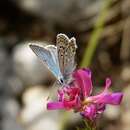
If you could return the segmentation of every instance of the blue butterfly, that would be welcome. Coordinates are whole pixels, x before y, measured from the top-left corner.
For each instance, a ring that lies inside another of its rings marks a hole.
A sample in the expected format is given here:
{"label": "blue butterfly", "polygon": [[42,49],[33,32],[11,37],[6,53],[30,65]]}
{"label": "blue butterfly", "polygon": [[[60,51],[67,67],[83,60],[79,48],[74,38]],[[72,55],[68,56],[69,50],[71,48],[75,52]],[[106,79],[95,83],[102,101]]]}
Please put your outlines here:
{"label": "blue butterfly", "polygon": [[51,45],[41,46],[34,43],[32,43],[29,45],[30,47],[33,51],[43,62],[47,67],[53,74],[62,86],[69,83],[72,80],[71,75],[74,70],[76,66],[75,61],[75,56],[77,47],[76,43],[76,39],[73,37],[69,39],[65,34],[58,34],[57,36],[56,43],[56,47],[55,45]]}

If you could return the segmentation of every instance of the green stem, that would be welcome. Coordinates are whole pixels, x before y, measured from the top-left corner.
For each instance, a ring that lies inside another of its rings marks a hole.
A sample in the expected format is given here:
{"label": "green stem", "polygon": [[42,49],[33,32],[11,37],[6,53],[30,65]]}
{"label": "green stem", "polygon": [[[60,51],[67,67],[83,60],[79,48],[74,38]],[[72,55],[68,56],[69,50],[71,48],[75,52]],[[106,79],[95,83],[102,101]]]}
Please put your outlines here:
{"label": "green stem", "polygon": [[64,111],[62,114],[60,125],[60,130],[64,130],[64,128],[69,118],[70,113],[68,111]]}
{"label": "green stem", "polygon": [[105,3],[100,15],[94,27],[94,29],[91,36],[89,41],[88,43],[88,47],[86,47],[85,53],[83,57],[83,59],[80,66],[83,67],[87,67],[91,65],[92,59],[95,51],[99,42],[99,40],[103,31],[104,27],[105,19],[108,13],[110,5],[111,5],[112,1],[113,0],[105,0]]}
{"label": "green stem", "polygon": [[[94,27],[94,31],[93,31],[89,41],[88,43],[88,47],[86,47],[85,53],[82,61],[80,66],[82,67],[86,67],[90,66],[94,53],[99,42],[100,37],[104,28],[105,19],[107,15],[109,8],[109,7],[111,4],[112,0],[105,0],[105,4],[103,5],[105,5],[102,10],[100,15]],[[61,126],[60,124],[60,129],[63,130],[65,125],[69,118],[69,113],[65,112],[63,112],[62,115],[61,124],[60,122]],[[95,128],[88,127],[88,124],[85,124],[87,125],[85,126],[89,128],[86,128],[86,130],[95,130]],[[80,129],[79,127],[78,129]]]}
{"label": "green stem", "polygon": [[96,130],[96,122],[94,121],[88,120],[84,120],[84,121],[86,128],[85,130]]}

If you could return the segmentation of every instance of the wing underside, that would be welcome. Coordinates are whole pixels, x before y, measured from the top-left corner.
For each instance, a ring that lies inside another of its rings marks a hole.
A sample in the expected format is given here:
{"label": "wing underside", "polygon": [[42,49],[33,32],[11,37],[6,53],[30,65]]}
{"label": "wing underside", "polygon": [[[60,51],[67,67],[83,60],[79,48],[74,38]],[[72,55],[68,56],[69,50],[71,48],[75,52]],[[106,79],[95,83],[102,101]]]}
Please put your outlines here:
{"label": "wing underside", "polygon": [[62,77],[59,66],[57,54],[57,50],[56,46],[52,45],[50,45],[43,47],[40,46],[35,44],[31,44],[29,45],[30,47],[33,51],[43,62],[47,67],[54,75],[57,79],[61,77]]}
{"label": "wing underside", "polygon": [[56,43],[57,48],[59,63],[60,68],[64,78],[67,80],[68,80],[69,76],[74,70],[76,65],[75,63],[75,59],[76,49],[77,47],[75,38],[73,36],[70,40],[66,35],[62,34],[58,34],[57,37],[57,42],[56,40],[57,45]]}

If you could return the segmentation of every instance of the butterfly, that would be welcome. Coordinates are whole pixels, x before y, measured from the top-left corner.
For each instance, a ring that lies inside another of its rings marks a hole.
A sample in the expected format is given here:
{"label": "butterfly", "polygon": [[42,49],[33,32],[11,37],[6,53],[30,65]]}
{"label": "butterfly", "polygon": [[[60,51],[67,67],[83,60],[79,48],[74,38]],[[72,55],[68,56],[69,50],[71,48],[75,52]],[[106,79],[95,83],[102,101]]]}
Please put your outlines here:
{"label": "butterfly", "polygon": [[71,75],[74,70],[76,66],[75,61],[75,56],[77,47],[76,43],[76,39],[73,37],[69,39],[65,34],[60,33],[60,34],[57,35],[56,40],[56,45],[49,45],[41,46],[37,44],[33,43],[30,43],[29,46],[32,50],[43,62],[56,78],[62,86],[71,82],[72,78],[72,76]]}

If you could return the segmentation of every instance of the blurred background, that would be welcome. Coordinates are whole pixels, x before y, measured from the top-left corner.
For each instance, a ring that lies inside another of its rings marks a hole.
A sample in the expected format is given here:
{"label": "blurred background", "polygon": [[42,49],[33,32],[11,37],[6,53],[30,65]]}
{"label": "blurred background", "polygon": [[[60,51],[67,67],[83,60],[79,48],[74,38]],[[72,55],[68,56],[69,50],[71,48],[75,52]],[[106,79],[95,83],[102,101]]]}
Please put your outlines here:
{"label": "blurred background", "polygon": [[101,130],[130,130],[130,0],[1,0],[0,3],[0,130],[72,130],[76,130],[76,126],[83,127],[82,121],[79,115],[72,112],[56,111],[47,111],[46,108],[47,98],[49,94],[54,92],[58,88],[52,87],[55,79],[52,75],[37,58],[29,48],[27,43],[31,41],[44,41],[51,44],[55,44],[56,36],[59,33],[64,33],[70,37],[74,36],[76,38],[78,47],[77,54],[77,67],[91,67],[93,74],[93,81],[95,92],[99,91],[103,88],[104,82],[106,77],[110,77],[113,83],[111,89],[114,91],[122,91],[124,94],[123,103],[119,106],[108,106],[102,117],[98,122],[98,128]]}

